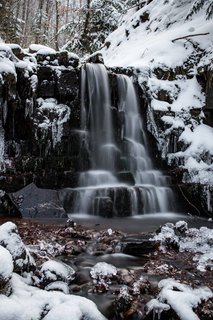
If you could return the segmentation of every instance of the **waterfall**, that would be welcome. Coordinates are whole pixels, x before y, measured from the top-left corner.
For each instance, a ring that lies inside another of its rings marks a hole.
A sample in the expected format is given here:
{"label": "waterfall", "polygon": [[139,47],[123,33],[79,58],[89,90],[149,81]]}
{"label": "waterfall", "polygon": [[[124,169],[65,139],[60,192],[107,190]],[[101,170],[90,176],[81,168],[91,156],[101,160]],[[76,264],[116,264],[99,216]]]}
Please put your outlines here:
{"label": "waterfall", "polygon": [[[115,157],[118,150],[114,142],[112,120],[111,103],[109,81],[107,71],[103,64],[86,64],[86,70],[88,90],[88,119],[87,119],[90,132],[90,145],[92,157],[92,165],[93,169],[100,169],[113,171],[115,168]],[[84,100],[82,96],[82,101]]]}
{"label": "waterfall", "polygon": [[[148,151],[148,143],[146,133],[143,122],[140,115],[138,99],[132,82],[129,77],[122,75],[117,75],[118,101],[117,106],[112,106],[109,79],[107,71],[104,65],[100,64],[88,64],[82,68],[81,75],[81,130],[86,131],[87,142],[85,143],[88,149],[90,164],[88,171],[84,171],[79,174],[78,188],[71,189],[64,189],[61,193],[66,210],[72,213],[85,213],[107,217],[118,216],[128,216],[137,214],[172,211],[173,193],[168,184],[168,177],[164,176],[159,170],[155,170]],[[115,127],[113,120],[113,114],[123,114],[123,120],[118,124],[119,128]],[[120,131],[120,137],[117,136]]]}
{"label": "waterfall", "polygon": [[139,105],[134,86],[130,78],[124,75],[119,75],[117,79],[118,83],[119,106],[118,107],[124,114],[125,119],[124,124],[124,129],[122,133],[122,139],[127,143],[127,157],[130,171],[133,175],[135,180],[135,184],[139,187],[140,193],[144,203],[144,213],[153,212],[165,212],[172,209],[169,202],[172,198],[172,192],[170,188],[168,188],[168,177],[164,176],[159,170],[154,170],[154,167],[148,151],[148,143],[142,119],[139,112]]}

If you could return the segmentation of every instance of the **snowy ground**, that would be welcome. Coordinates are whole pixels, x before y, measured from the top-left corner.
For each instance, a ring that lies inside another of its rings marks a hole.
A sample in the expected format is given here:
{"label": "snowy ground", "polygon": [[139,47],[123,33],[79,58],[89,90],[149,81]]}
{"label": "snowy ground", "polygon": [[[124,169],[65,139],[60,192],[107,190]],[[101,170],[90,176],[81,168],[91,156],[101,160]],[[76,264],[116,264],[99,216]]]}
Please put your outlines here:
{"label": "snowy ground", "polygon": [[[104,296],[105,304],[109,304],[107,309],[102,308],[107,319],[123,319],[127,311],[138,319],[145,319],[151,312],[159,317],[161,313],[172,312],[173,316],[177,314],[181,320],[194,320],[203,319],[204,315],[212,316],[212,301],[213,295],[211,278],[212,258],[199,268],[201,262],[193,261],[193,257],[202,256],[211,251],[212,243],[212,230],[207,228],[188,228],[187,223],[181,221],[164,225],[157,234],[152,234],[152,241],[156,242],[156,249],[140,259],[118,252],[123,248],[120,244],[125,234],[111,229],[98,231],[91,229],[85,229],[80,226],[71,227],[64,225],[59,226],[39,224],[35,222],[22,220],[17,222],[18,230],[14,223],[8,222],[0,225],[0,279],[1,283],[0,294],[0,319],[9,320],[28,320],[30,315],[31,320],[55,320],[59,318],[81,320],[96,320],[106,319],[98,310],[93,302],[78,295],[88,295],[92,298],[96,297],[98,305]],[[28,262],[32,261],[31,254],[35,257],[36,266],[31,263],[28,271],[21,262],[25,261],[23,251],[28,254]],[[131,258],[131,265],[127,267],[120,262]],[[18,261],[21,267],[18,271],[14,269]],[[78,296],[73,295],[72,290],[76,292],[77,288]],[[118,266],[113,265],[116,261],[120,261]],[[68,263],[61,262],[60,257]],[[137,239],[136,233],[133,238]]]}

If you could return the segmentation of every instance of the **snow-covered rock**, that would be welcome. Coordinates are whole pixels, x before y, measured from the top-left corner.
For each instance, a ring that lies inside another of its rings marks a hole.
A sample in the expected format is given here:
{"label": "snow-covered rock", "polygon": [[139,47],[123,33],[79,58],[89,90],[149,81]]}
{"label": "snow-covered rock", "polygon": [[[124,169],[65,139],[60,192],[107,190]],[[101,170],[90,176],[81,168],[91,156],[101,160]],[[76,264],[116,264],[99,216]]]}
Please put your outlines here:
{"label": "snow-covered rock", "polygon": [[0,247],[0,294],[7,295],[9,295],[11,292],[11,286],[10,281],[12,277],[13,269],[14,268],[13,263],[12,257],[8,250],[1,246]]}
{"label": "snow-covered rock", "polygon": [[17,226],[13,223],[11,222],[7,222],[0,226],[0,245],[7,249],[10,253],[13,259],[14,265],[14,270],[15,272],[19,272],[28,271],[35,268],[35,262],[33,258],[30,254],[27,248],[24,244],[20,236],[19,237]]}
{"label": "snow-covered rock", "polygon": [[172,308],[181,320],[199,320],[199,318],[196,314],[193,309],[203,302],[213,297],[213,293],[210,289],[206,287],[196,288],[194,289],[173,279],[162,279],[158,285],[160,290],[161,290],[157,298],[152,300],[147,304],[148,312],[153,311],[154,315],[157,313],[159,317],[161,313],[170,309],[170,307]]}
{"label": "snow-covered rock", "polygon": [[40,268],[41,279],[40,280],[40,285],[41,287],[45,287],[51,283],[53,283],[57,281],[61,281],[67,284],[69,284],[74,280],[75,276],[75,272],[73,268],[61,262],[59,262],[54,260],[50,260],[43,263]]}
{"label": "snow-covered rock", "polygon": [[46,99],[38,98],[37,101],[38,106],[37,111],[38,116],[37,117],[35,121],[36,125],[42,132],[44,136],[48,135],[49,132],[51,135],[51,139],[53,147],[54,148],[58,142],[59,143],[60,143],[63,133],[63,127],[65,123],[69,120],[71,112],[70,108],[66,105],[62,104],[58,104],[57,100],[53,98]]}
{"label": "snow-covered rock", "polygon": [[49,291],[59,291],[64,293],[65,294],[69,294],[69,288],[68,284],[62,281],[55,281],[50,283],[46,286],[45,286],[44,290]]}
{"label": "snow-covered rock", "polygon": [[94,282],[95,283],[106,284],[106,285],[110,284],[114,277],[116,277],[117,273],[117,268],[114,266],[105,262],[99,262],[91,269],[90,274]]}
{"label": "snow-covered rock", "polygon": [[39,44],[31,44],[29,47],[29,52],[32,53],[36,53],[40,51],[40,53],[43,49],[43,52],[47,53],[48,52],[55,53],[55,50],[47,46]]}
{"label": "snow-covered rock", "polygon": [[79,320],[85,319],[90,320],[106,320],[104,316],[99,312],[95,304],[91,301],[85,298],[79,296],[69,295],[59,292],[54,291],[48,292],[31,286],[26,284],[21,277],[14,273],[12,280],[12,293],[9,297],[1,296],[0,303],[0,318],[6,320],[29,320],[27,319],[36,320],[44,319],[47,320],[54,320],[59,319],[68,320],[72,319]]}
{"label": "snow-covered rock", "polygon": [[199,270],[204,272],[207,270],[213,270],[213,254],[212,250],[213,238],[213,230],[206,227],[201,227],[200,229],[192,228],[188,228],[187,223],[183,221],[178,221],[175,225],[171,223],[168,223],[161,227],[160,232],[154,236],[152,240],[156,241],[160,241],[162,250],[165,251],[167,247],[171,247],[179,250],[179,252],[189,252],[194,254],[194,260]]}

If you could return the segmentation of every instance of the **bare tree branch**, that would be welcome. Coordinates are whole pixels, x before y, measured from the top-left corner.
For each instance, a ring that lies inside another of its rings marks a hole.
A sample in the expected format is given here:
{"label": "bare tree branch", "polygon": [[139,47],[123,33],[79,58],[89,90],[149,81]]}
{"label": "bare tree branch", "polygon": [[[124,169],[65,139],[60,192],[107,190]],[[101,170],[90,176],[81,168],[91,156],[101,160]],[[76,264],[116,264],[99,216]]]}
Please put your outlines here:
{"label": "bare tree branch", "polygon": [[188,35],[176,38],[170,41],[174,42],[178,40],[185,39],[197,36],[202,36],[210,34],[209,33],[210,32],[204,33],[203,33]]}

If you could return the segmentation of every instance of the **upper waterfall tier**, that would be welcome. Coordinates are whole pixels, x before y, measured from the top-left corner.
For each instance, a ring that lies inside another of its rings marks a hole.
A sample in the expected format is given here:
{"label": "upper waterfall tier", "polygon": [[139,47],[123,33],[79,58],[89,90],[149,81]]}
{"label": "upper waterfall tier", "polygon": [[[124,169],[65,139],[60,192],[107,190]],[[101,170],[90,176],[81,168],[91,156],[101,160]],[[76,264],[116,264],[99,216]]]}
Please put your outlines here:
{"label": "upper waterfall tier", "polygon": [[[115,144],[113,134],[112,116],[111,107],[111,100],[109,82],[107,71],[103,64],[86,64],[85,68],[82,72],[82,118],[81,120],[82,126],[87,128],[90,132],[90,140],[89,142],[91,154],[91,165],[93,169],[100,169],[113,171],[115,167],[115,157],[118,150]],[[88,97],[86,100],[84,95],[88,92]],[[85,99],[87,104],[85,106]]]}
{"label": "upper waterfall tier", "polygon": [[[173,203],[173,193],[168,184],[169,178],[163,175],[161,171],[155,169],[149,154],[147,137],[142,118],[139,109],[138,97],[133,84],[130,78],[124,75],[118,75],[113,83],[114,87],[110,87],[109,77],[106,68],[101,64],[88,64],[82,68],[81,77],[81,129],[88,134],[84,137],[90,164],[89,170],[81,172],[79,176],[78,188],[63,190],[61,195],[68,211],[75,213],[84,213],[95,214],[103,216],[123,216],[154,212],[163,212],[172,211]],[[111,97],[113,90],[116,91],[116,101],[113,106]],[[115,120],[122,116],[122,120]]]}

